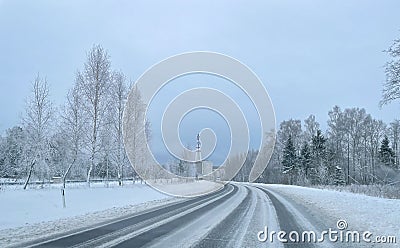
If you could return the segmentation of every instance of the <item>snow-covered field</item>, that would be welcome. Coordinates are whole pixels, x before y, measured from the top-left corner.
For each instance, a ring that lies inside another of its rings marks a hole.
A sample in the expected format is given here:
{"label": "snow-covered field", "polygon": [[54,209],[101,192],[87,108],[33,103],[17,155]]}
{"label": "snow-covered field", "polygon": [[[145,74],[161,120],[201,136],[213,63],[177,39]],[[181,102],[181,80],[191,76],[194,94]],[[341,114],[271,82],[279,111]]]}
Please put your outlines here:
{"label": "snow-covered field", "polygon": [[61,189],[56,187],[40,189],[14,190],[4,190],[0,192],[0,229],[10,228],[40,222],[60,219],[108,209],[118,207],[137,204],[149,201],[167,198],[167,196],[143,184],[127,185],[120,187],[112,185],[107,188],[104,183],[100,183],[89,188],[85,186],[80,186],[66,189],[66,208],[63,208],[61,193]]}
{"label": "snow-covered field", "polygon": [[108,187],[103,183],[95,183],[89,188],[84,184],[76,184],[68,185],[66,192],[66,208],[63,208],[61,193],[61,185],[48,185],[42,189],[8,189],[0,191],[0,248],[6,245],[48,236],[90,226],[102,222],[107,221],[153,207],[165,204],[179,199],[168,196],[159,192],[144,184],[125,184],[122,188],[113,183]]}
{"label": "snow-covered field", "polygon": [[333,228],[338,220],[347,220],[349,230],[365,231],[369,231],[376,235],[395,235],[399,240],[400,236],[400,199],[387,199],[351,193],[324,189],[306,188],[306,187],[282,185],[267,185],[266,187],[274,192],[278,193],[286,198],[290,199],[299,204],[304,206],[317,216],[322,216],[331,223]]}

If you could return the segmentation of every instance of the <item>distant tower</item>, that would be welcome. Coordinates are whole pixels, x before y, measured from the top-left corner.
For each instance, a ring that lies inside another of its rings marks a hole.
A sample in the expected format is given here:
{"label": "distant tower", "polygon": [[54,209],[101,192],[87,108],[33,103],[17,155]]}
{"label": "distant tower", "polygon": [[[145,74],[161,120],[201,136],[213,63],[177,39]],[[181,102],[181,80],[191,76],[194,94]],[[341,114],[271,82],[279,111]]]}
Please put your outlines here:
{"label": "distant tower", "polygon": [[195,164],[196,172],[195,177],[197,178],[203,174],[203,170],[201,154],[201,149],[200,134],[197,134],[197,141],[195,157]]}
{"label": "distant tower", "polygon": [[195,157],[195,161],[201,161],[201,145],[200,138],[200,134],[197,134],[197,141],[196,150]]}

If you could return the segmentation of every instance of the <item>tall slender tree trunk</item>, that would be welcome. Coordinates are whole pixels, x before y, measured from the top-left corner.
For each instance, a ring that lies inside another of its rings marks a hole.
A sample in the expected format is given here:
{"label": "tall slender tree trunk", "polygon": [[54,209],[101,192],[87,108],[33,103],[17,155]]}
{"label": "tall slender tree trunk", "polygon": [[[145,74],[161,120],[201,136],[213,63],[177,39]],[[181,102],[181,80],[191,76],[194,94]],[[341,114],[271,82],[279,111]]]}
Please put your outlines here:
{"label": "tall slender tree trunk", "polygon": [[372,182],[374,185],[375,181],[375,164],[374,151],[372,151],[371,156],[372,160],[371,158],[372,168]]}
{"label": "tall slender tree trunk", "polygon": [[36,163],[36,159],[34,159],[30,165],[30,167],[27,178],[24,184],[23,188],[24,190],[26,189],[31,177],[33,170],[34,166]]}
{"label": "tall slender tree trunk", "polygon": [[94,160],[95,159],[91,158],[90,166],[87,174],[87,184],[89,188],[90,186],[90,178],[93,168],[94,164]]}
{"label": "tall slender tree trunk", "polygon": [[87,182],[89,188],[90,186],[90,177],[93,169],[95,165],[95,156],[96,150],[97,132],[97,105],[95,105],[94,110],[94,119],[93,128],[92,145],[91,150],[90,167],[88,171],[87,178]]}
{"label": "tall slender tree trunk", "polygon": [[348,139],[347,148],[347,183],[349,186],[350,182],[350,142]]}
{"label": "tall slender tree trunk", "polygon": [[76,161],[76,156],[71,163],[69,165],[65,173],[64,174],[62,180],[63,178],[63,187],[65,190],[66,180],[67,176],[68,176],[70,171],[72,167],[75,163]]}

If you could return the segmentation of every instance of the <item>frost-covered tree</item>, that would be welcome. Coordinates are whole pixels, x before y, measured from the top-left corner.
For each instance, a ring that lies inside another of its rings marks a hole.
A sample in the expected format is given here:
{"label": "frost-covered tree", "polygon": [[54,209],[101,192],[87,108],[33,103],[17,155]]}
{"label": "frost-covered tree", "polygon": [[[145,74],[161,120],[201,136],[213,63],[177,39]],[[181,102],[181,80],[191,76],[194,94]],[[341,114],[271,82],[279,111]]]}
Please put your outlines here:
{"label": "frost-covered tree", "polygon": [[373,119],[371,124],[370,127],[369,134],[370,132],[369,141],[369,152],[371,160],[371,170],[372,182],[376,182],[375,181],[376,161],[378,157],[379,153],[378,151],[380,143],[380,141],[384,135],[386,127],[386,124],[382,121]]}
{"label": "frost-covered tree", "polygon": [[118,169],[112,165],[111,157],[112,158],[114,152],[116,152],[116,142],[114,139],[115,130],[113,129],[114,127],[115,117],[114,108],[112,103],[113,99],[111,94],[110,96],[111,98],[107,101],[110,103],[106,108],[104,115],[104,125],[102,129],[101,128],[99,133],[100,145],[100,150],[99,154],[101,155],[102,159],[98,166],[100,171],[96,174],[101,177],[106,179],[107,185],[108,188],[110,175],[115,173],[110,172]]}
{"label": "frost-covered tree", "polygon": [[347,163],[348,169],[348,184],[350,181],[356,182],[358,173],[361,167],[362,150],[362,135],[364,127],[364,122],[367,115],[365,109],[361,108],[351,108],[344,110],[344,114],[347,137],[347,145],[348,165]]}
{"label": "frost-covered tree", "polygon": [[396,39],[386,52],[390,56],[390,60],[385,64],[385,70],[386,80],[383,86],[382,99],[379,104],[382,106],[400,98],[400,39]]}
{"label": "frost-covered tree", "polygon": [[113,120],[112,131],[113,146],[112,153],[112,161],[116,164],[117,168],[117,175],[120,187],[123,184],[124,168],[128,162],[123,142],[122,125],[123,127],[123,113],[128,92],[128,88],[126,84],[126,80],[125,75],[121,72],[114,72],[112,76],[113,83],[112,92],[112,97],[111,101],[112,103],[112,107],[111,111]]}
{"label": "frost-covered tree", "polygon": [[[399,142],[400,122],[395,120],[386,129],[386,125],[383,121],[375,119],[362,108],[348,108],[343,111],[336,105],[328,114],[329,115],[327,132],[323,135],[321,130],[315,133],[313,139],[309,140],[307,135],[313,132],[310,126],[315,127],[318,125],[309,125],[315,121],[312,115],[305,122],[305,130],[302,135],[297,137],[297,143],[292,137],[292,142],[296,151],[300,151],[300,154],[294,153],[298,156],[299,164],[298,170],[293,174],[300,178],[303,172],[307,180],[295,180],[291,183],[300,184],[315,183],[330,184],[335,183],[336,172],[335,167],[338,166],[342,169],[347,184],[357,183],[358,184],[368,184],[372,183],[394,181],[396,180],[398,171],[396,150]],[[282,170],[282,162],[287,156],[287,142],[286,138],[301,131],[301,126],[298,121],[290,120],[281,122],[279,131],[277,134],[277,142],[271,159],[267,168],[263,173],[264,182],[282,183],[284,180],[274,174],[271,176],[267,175],[277,169]],[[388,137],[389,144],[382,150],[386,150],[387,157],[393,157],[390,159],[386,159],[384,164],[381,160],[380,148],[382,139],[385,133]],[[311,150],[312,166],[308,168],[305,156],[307,149]],[[383,166],[388,160],[394,168]],[[310,148],[304,148],[304,143],[308,143]],[[288,167],[283,171],[288,171],[292,167]],[[295,146],[301,141],[301,146]],[[291,179],[296,179],[294,175]]]}
{"label": "frost-covered tree", "polygon": [[185,172],[186,168],[185,163],[183,160],[179,160],[178,164],[176,169],[179,176],[183,176]]}
{"label": "frost-covered tree", "polygon": [[[322,173],[323,172],[328,172],[327,165],[327,156],[326,143],[326,139],[322,134],[321,130],[318,129],[316,133],[312,138],[311,149],[313,168],[314,170],[318,171],[320,176],[325,177],[327,176]],[[320,177],[318,180],[319,184],[322,181]],[[313,178],[313,183],[318,183],[314,180],[317,178]]]}
{"label": "frost-covered tree", "polygon": [[377,150],[376,146],[380,139],[382,131],[382,127],[384,129],[383,123],[375,120],[363,109],[357,108],[350,108],[346,109],[342,112],[339,107],[335,106],[328,114],[329,115],[328,126],[328,145],[331,153],[332,165],[340,165],[345,168],[344,172],[348,183],[352,183],[358,181],[365,181],[369,178],[373,178],[374,170],[374,161],[376,157]]}
{"label": "frost-covered tree", "polygon": [[61,120],[59,128],[60,132],[59,136],[63,138],[65,147],[65,152],[66,156],[64,161],[62,171],[63,185],[64,189],[65,187],[66,178],[70,175],[71,170],[77,163],[83,161],[83,146],[85,131],[85,123],[87,119],[85,118],[83,109],[82,108],[82,95],[77,86],[76,86],[68,92],[66,102],[63,108],[63,111],[61,115]]}
{"label": "frost-covered tree", "polygon": [[43,179],[47,175],[48,177],[49,167],[46,161],[46,157],[48,156],[49,147],[48,146],[49,136],[51,132],[52,118],[54,109],[49,97],[49,87],[46,79],[42,78],[38,75],[33,82],[30,96],[27,101],[26,113],[23,119],[24,127],[26,131],[26,143],[24,151],[25,153],[25,159],[28,169],[27,177],[23,188],[26,189],[35,168],[36,174]]}
{"label": "frost-covered tree", "polygon": [[[254,174],[260,175],[256,182],[267,182],[267,178],[275,178],[275,180],[279,180],[282,175],[281,170],[280,171],[281,166],[277,158],[277,150],[274,149],[275,145],[276,137],[275,129],[271,129],[271,130],[265,133],[264,136],[265,141],[264,142],[265,146],[260,148],[262,149],[258,153],[258,157],[251,172]],[[260,174],[261,168],[263,170]],[[267,168],[264,167],[268,164]],[[252,177],[252,175],[249,176]]]}
{"label": "frost-covered tree", "polygon": [[5,143],[6,143],[4,138],[1,135],[0,137],[0,177],[5,177],[6,172],[5,161],[6,152],[5,151],[6,148]]}
{"label": "frost-covered tree", "polygon": [[239,160],[240,156],[245,157],[244,162],[240,169],[234,178],[235,181],[248,182],[250,173],[253,167],[255,162],[255,158],[257,157],[258,153],[258,151],[253,149],[250,149],[247,153],[247,155],[245,152],[241,154],[238,158]]}
{"label": "frost-covered tree", "polygon": [[395,167],[400,168],[400,151],[399,147],[400,139],[400,120],[395,120],[389,124],[389,131],[388,129],[390,139],[392,144],[392,149],[394,153],[394,161]]}
{"label": "frost-covered tree", "polygon": [[301,121],[299,120],[295,120],[291,119],[287,121],[283,121],[280,125],[280,128],[278,132],[278,136],[279,138],[278,143],[284,144],[288,140],[290,136],[294,146],[298,150],[300,146],[302,142],[301,143],[302,130],[301,125]]}
{"label": "frost-covered tree", "polygon": [[49,150],[48,163],[52,165],[50,169],[50,171],[52,175],[58,177],[62,177],[64,172],[66,163],[68,162],[69,156],[68,152],[69,148],[68,145],[69,145],[66,140],[67,139],[66,135],[60,132],[57,132],[51,136],[49,140]]}
{"label": "frost-covered tree", "polygon": [[321,130],[318,129],[316,133],[312,138],[312,149],[313,159],[316,166],[324,166],[324,164],[326,157],[326,139],[322,134]]}
{"label": "frost-covered tree", "polygon": [[285,147],[283,151],[283,161],[282,159],[283,172],[287,177],[288,179],[288,183],[291,184],[293,183],[293,179],[296,173],[297,169],[297,156],[295,147],[291,135],[289,135],[288,139],[285,144]]}
{"label": "frost-covered tree", "polygon": [[23,130],[20,126],[16,126],[11,128],[6,131],[6,135],[4,139],[2,139],[0,150],[0,177],[13,178],[17,178],[21,176],[22,169],[21,165],[23,161],[23,155],[25,140],[25,134]]}
{"label": "frost-covered tree", "polygon": [[392,149],[390,148],[389,144],[390,142],[387,136],[385,135],[381,143],[381,145],[379,151],[379,156],[382,163],[389,166],[393,166],[394,164],[394,153]]}
{"label": "frost-covered tree", "polygon": [[87,172],[87,182],[90,187],[90,179],[94,168],[101,158],[100,154],[101,146],[100,132],[105,127],[105,119],[104,115],[107,110],[111,84],[111,63],[108,53],[99,45],[94,45],[87,55],[87,60],[84,64],[83,70],[77,72],[76,81],[76,86],[82,95],[82,105],[84,112],[85,118],[87,118],[85,140],[86,147],[89,152],[90,162]]}
{"label": "frost-covered tree", "polygon": [[328,112],[329,119],[328,120],[328,129],[327,133],[328,135],[328,142],[331,142],[330,146],[334,153],[336,154],[334,163],[338,164],[342,164],[344,166],[346,163],[346,152],[347,145],[349,145],[345,119],[342,111],[339,106],[334,106],[333,109]]}
{"label": "frost-covered tree", "polygon": [[310,171],[314,169],[312,161],[311,151],[309,146],[307,142],[304,142],[301,148],[300,155],[300,162],[302,168],[303,168],[306,177],[309,177],[312,172],[313,171]]}
{"label": "frost-covered tree", "polygon": [[344,174],[341,167],[337,166],[335,168],[334,180],[334,184],[337,186],[341,186],[346,184],[344,177]]}
{"label": "frost-covered tree", "polygon": [[125,137],[129,136],[129,142],[125,143],[125,148],[128,155],[129,153],[129,160],[133,169],[140,170],[141,175],[147,177],[147,175],[155,175],[158,171],[152,171],[153,169],[157,170],[160,168],[157,166],[153,166],[146,164],[152,160],[148,151],[147,146],[147,140],[150,140],[150,123],[147,121],[143,122],[146,108],[146,105],[143,103],[140,92],[137,86],[133,85],[129,95],[129,99],[126,105],[124,112],[124,126],[123,133]]}
{"label": "frost-covered tree", "polygon": [[305,124],[304,139],[307,141],[311,140],[312,138],[316,133],[320,126],[318,122],[316,121],[315,116],[311,114],[304,122]]}

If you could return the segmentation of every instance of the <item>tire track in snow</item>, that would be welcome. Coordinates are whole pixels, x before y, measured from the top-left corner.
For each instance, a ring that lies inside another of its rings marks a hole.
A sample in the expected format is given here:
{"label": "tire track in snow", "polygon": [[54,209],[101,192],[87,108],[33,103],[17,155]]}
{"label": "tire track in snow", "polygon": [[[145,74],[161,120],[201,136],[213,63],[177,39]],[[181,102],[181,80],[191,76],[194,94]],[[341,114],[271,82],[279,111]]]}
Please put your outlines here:
{"label": "tire track in snow", "polygon": [[243,200],[226,218],[210,231],[208,235],[195,245],[196,248],[219,247],[232,247],[233,242],[237,241],[236,236],[242,228],[241,227],[241,221],[248,213],[250,209],[252,195],[251,190],[246,187],[247,192],[246,196]]}
{"label": "tire track in snow", "polygon": [[[276,231],[284,230],[287,234],[285,238],[288,242],[284,243],[284,247],[333,247],[333,245],[329,243],[329,241],[315,243],[311,242],[294,242],[290,241],[288,237],[290,232],[295,231],[301,236],[303,231],[313,231],[318,235],[315,237],[319,238],[318,233],[318,228],[310,222],[310,220],[306,217],[287,200],[283,197],[278,194],[260,186],[256,186],[261,190],[270,198],[275,208],[278,218],[281,229],[279,230],[273,230]],[[279,242],[275,236],[275,242]]]}

